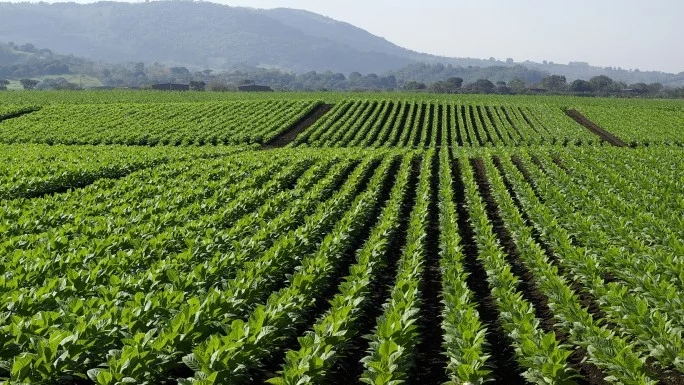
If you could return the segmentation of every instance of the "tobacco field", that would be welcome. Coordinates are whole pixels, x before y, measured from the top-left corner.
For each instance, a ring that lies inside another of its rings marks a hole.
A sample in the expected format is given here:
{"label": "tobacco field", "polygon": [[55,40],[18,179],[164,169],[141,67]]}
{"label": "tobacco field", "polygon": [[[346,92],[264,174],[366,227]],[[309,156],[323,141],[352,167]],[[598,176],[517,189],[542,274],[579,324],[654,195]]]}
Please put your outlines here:
{"label": "tobacco field", "polygon": [[22,93],[0,101],[0,384],[334,384],[684,384],[684,106],[672,102],[595,99],[386,94],[239,94],[132,92]]}

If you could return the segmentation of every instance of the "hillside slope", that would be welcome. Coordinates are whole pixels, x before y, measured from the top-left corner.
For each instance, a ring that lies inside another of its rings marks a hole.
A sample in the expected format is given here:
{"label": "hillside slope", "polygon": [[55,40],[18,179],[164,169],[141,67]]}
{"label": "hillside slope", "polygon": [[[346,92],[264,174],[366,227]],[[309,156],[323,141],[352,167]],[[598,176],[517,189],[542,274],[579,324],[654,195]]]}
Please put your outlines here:
{"label": "hillside slope", "polygon": [[131,61],[158,62],[195,67],[228,68],[241,65],[271,67],[297,71],[319,70],[323,69],[342,72],[381,72],[402,67],[421,55],[401,48],[353,26],[307,12],[281,9],[270,11],[225,6],[211,3],[174,2],[126,3],[102,2],[82,5],[72,3],[42,4],[22,4],[0,3],[0,37],[5,41],[29,42],[37,46],[49,47],[53,50],[104,61],[117,62]]}
{"label": "hillside slope", "polygon": [[[92,4],[60,3],[0,3],[0,42],[30,43],[38,47],[47,47],[56,52],[110,63],[141,62],[150,64],[156,62],[171,66],[184,66],[194,70],[215,69],[273,68],[300,73],[311,71],[353,72],[382,74],[425,63],[450,65],[463,68],[478,67],[484,68],[524,66],[528,69],[566,76],[568,82],[604,75],[629,84],[640,82],[679,86],[684,85],[684,72],[677,74],[596,67],[585,63],[563,64],[507,61],[492,59],[438,57],[405,49],[353,25],[306,11],[282,8],[268,10],[228,6],[207,2],[177,1],[154,1],[146,3],[101,2]],[[446,79],[440,75],[437,80]]]}

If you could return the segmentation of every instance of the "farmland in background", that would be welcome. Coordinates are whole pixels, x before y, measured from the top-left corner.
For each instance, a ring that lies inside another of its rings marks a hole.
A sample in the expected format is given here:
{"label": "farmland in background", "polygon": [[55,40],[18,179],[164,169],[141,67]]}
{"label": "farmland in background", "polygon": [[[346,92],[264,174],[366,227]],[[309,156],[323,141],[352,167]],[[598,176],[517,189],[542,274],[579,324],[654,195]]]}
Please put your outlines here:
{"label": "farmland in background", "polygon": [[[684,380],[684,262],[684,147],[684,105],[671,101],[622,101],[603,99],[382,94],[241,94],[116,92],[23,92],[13,99],[0,95],[0,373],[7,384],[103,384],[396,384],[491,383],[506,384],[682,384]],[[567,116],[571,109],[628,145],[622,148]]]}

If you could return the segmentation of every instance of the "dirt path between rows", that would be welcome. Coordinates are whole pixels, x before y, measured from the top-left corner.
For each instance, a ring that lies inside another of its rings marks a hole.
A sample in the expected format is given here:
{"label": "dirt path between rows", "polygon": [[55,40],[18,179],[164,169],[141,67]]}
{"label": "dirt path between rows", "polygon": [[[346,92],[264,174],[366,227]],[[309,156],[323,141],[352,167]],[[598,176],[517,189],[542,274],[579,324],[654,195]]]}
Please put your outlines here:
{"label": "dirt path between rows", "polygon": [[291,127],[281,134],[267,143],[263,144],[261,148],[263,150],[281,148],[286,146],[296,139],[297,135],[313,125],[324,115],[331,110],[335,106],[332,104],[320,104],[315,107],[307,114]]}
{"label": "dirt path between rows", "polygon": [[567,115],[578,123],[586,128],[593,133],[599,136],[603,140],[615,146],[620,147],[627,147],[627,144],[621,140],[621,139],[592,122],[578,111],[574,109],[569,109],[565,110],[566,115]]}

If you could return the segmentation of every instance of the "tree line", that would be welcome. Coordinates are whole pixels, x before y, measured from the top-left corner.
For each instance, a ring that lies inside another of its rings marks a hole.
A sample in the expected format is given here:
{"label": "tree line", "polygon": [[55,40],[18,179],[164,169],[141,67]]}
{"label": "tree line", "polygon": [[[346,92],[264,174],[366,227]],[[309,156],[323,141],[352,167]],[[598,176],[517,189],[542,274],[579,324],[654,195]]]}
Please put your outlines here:
{"label": "tree line", "polygon": [[[521,65],[480,67],[476,66],[457,66],[437,64],[411,64],[401,69],[382,74],[354,72],[347,74],[332,71],[295,73],[244,65],[230,70],[217,71],[209,69],[199,70],[179,66],[173,67],[158,63],[147,64],[142,62],[119,64],[98,63],[69,55],[58,55],[47,49],[39,49],[30,44],[0,44],[0,90],[6,90],[10,79],[19,79],[24,90],[39,89],[76,90],[82,87],[66,79],[66,75],[85,75],[99,80],[105,88],[151,88],[153,84],[174,83],[189,85],[191,90],[234,91],[241,85],[254,84],[267,86],[280,91],[403,91],[441,93],[533,94],[541,93],[598,96],[684,98],[684,87],[668,87],[658,83],[636,83],[630,84],[602,75],[593,77],[587,80],[580,79],[568,81],[565,76],[551,74],[538,69],[531,69]],[[53,75],[48,78],[38,79],[46,75]]]}

